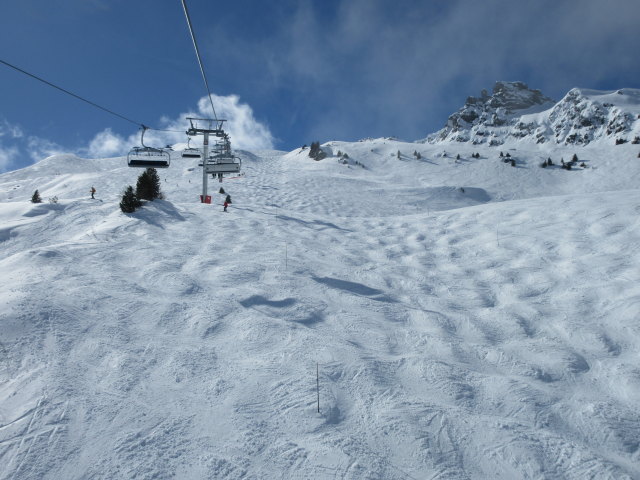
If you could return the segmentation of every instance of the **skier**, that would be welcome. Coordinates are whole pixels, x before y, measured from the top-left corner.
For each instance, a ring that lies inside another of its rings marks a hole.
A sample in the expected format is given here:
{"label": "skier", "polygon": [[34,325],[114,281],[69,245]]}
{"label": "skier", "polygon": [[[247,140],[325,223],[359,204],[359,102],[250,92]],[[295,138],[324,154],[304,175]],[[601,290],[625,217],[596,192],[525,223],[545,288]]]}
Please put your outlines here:
{"label": "skier", "polygon": [[227,212],[227,208],[229,203],[227,201],[226,199],[223,205],[224,208],[223,209],[224,212]]}
{"label": "skier", "polygon": [[94,199],[95,199],[94,194],[96,193],[96,189],[92,186],[90,191],[91,195],[91,198]]}

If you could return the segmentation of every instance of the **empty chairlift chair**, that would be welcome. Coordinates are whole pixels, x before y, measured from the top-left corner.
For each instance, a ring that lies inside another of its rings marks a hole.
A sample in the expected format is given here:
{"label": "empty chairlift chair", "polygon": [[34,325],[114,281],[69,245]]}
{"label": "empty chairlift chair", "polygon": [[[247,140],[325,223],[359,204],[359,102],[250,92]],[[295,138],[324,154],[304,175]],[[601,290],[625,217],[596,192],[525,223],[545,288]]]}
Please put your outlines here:
{"label": "empty chairlift chair", "polygon": [[149,127],[143,126],[143,129],[141,137],[141,147],[135,147],[128,153],[127,162],[129,167],[148,168],[169,168],[171,158],[169,149],[156,148],[144,145],[144,134]]}
{"label": "empty chairlift chair", "polygon": [[201,158],[201,153],[200,149],[196,148],[190,147],[190,136],[188,139],[188,144],[187,148],[184,149],[182,153],[182,158]]}

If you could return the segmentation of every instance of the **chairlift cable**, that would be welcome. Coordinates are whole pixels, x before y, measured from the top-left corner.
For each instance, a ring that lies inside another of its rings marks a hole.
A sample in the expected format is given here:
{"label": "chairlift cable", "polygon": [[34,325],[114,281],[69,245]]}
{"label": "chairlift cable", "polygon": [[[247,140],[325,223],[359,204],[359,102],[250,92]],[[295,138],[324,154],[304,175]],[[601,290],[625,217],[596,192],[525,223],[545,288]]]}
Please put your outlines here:
{"label": "chairlift cable", "polygon": [[1,63],[19,72],[24,74],[63,92],[88,104],[138,126],[142,128],[157,131],[182,133],[182,131],[176,130],[166,130],[150,127],[140,122],[133,120],[84,98],[46,80],[34,74],[28,72],[10,63],[0,59],[0,63]]}
{"label": "chairlift cable", "polygon": [[213,112],[213,115],[217,123],[218,120],[212,99],[212,95],[209,86],[201,58],[195,35],[190,17],[186,3],[186,0],[181,0],[185,14],[188,26],[195,50],[199,65],[204,81],[208,95]]}

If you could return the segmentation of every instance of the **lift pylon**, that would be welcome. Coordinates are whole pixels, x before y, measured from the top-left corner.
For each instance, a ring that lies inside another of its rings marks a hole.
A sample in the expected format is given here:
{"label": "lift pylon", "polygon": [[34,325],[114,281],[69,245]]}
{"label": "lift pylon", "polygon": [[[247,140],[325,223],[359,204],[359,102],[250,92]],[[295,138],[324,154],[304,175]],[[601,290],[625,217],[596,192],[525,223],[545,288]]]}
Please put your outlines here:
{"label": "lift pylon", "polygon": [[[203,119],[188,117],[190,123],[190,127],[186,133],[190,138],[192,136],[203,135],[202,167],[203,167],[203,184],[201,202],[207,202],[208,192],[208,175],[210,174],[216,177],[221,181],[224,174],[240,172],[241,162],[239,158],[234,156],[231,150],[231,145],[229,136],[223,129],[223,125],[226,120],[216,119]],[[209,149],[209,140],[211,135],[217,139]]]}

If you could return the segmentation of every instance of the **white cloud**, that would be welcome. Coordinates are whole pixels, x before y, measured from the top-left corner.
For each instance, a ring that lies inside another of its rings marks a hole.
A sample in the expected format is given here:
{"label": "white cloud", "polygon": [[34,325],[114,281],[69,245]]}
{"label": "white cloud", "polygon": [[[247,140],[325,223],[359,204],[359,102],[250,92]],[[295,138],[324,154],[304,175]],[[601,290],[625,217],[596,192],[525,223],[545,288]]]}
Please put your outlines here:
{"label": "white cloud", "polygon": [[110,128],[108,128],[98,134],[90,141],[88,148],[88,155],[93,158],[104,158],[118,156],[125,154],[130,147],[129,142],[125,141],[121,136],[114,134]]}
{"label": "white cloud", "polygon": [[9,123],[5,118],[0,121],[0,137],[6,137],[14,139],[21,138],[25,135],[24,134],[20,126]]}
{"label": "white cloud", "polygon": [[9,168],[19,155],[19,149],[13,146],[11,147],[4,147],[0,146],[0,172],[3,172],[9,169]]}
{"label": "white cloud", "polygon": [[[240,98],[236,95],[222,96],[212,95],[212,99],[218,118],[226,119],[225,130],[230,135],[233,148],[252,149],[268,149],[273,148],[274,139],[268,127],[255,119],[253,111],[249,105],[244,103],[240,103]],[[207,98],[203,96],[198,103],[199,114],[209,117],[211,116],[211,105]]]}
{"label": "white cloud", "polygon": [[[230,135],[232,148],[247,149],[273,149],[274,139],[268,127],[255,118],[252,108],[247,104],[241,102],[239,96],[235,95],[224,96],[212,95],[212,99],[218,118],[227,120],[224,127],[225,131]],[[186,131],[189,126],[186,117],[208,118],[212,116],[210,103],[207,97],[202,97],[198,103],[196,111],[181,113],[174,119],[163,117],[157,126],[160,130],[148,130],[144,136],[144,142],[146,146],[161,147],[178,143],[186,143]],[[130,148],[141,145],[140,131],[126,138],[115,133],[109,128],[95,135],[83,153],[94,158],[125,155]]]}
{"label": "white cloud", "polygon": [[36,162],[53,155],[67,153],[69,152],[69,150],[50,140],[34,136],[27,137],[26,147],[32,160]]}

